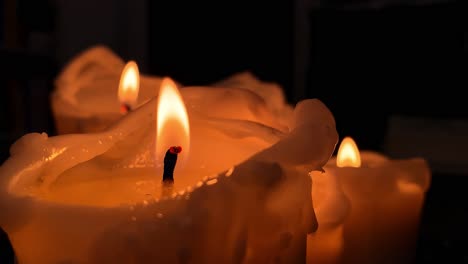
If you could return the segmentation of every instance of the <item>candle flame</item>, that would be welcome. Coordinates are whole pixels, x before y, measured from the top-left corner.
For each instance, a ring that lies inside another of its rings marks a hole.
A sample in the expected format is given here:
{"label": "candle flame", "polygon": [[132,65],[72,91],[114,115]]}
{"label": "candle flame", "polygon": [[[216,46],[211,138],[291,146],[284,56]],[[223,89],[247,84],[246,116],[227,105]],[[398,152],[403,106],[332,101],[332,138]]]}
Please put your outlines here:
{"label": "candle flame", "polygon": [[361,165],[361,159],[359,150],[354,140],[350,137],[345,137],[342,141],[338,150],[337,159],[337,164],[335,164],[339,167],[360,167]]}
{"label": "candle flame", "polygon": [[162,81],[159,92],[157,105],[156,144],[156,161],[162,161],[166,151],[172,146],[181,146],[184,151],[180,154],[182,161],[186,158],[189,151],[190,139],[190,133],[188,116],[187,111],[182,98],[175,83],[172,79],[165,77]]}
{"label": "candle flame", "polygon": [[133,107],[136,105],[138,97],[140,83],[139,76],[139,72],[138,67],[135,61],[129,61],[125,66],[122,72],[120,80],[118,92],[118,96],[120,103]]}

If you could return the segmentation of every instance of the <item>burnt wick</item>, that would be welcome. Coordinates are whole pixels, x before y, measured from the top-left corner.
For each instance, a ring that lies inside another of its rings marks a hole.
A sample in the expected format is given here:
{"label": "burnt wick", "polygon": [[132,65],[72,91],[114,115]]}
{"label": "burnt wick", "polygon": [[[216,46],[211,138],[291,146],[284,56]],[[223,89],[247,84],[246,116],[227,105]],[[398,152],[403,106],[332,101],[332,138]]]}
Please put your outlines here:
{"label": "burnt wick", "polygon": [[123,103],[125,104],[121,104],[120,110],[121,114],[126,114],[131,111],[131,109],[130,105]]}
{"label": "burnt wick", "polygon": [[164,162],[163,183],[164,186],[172,186],[174,182],[174,171],[176,164],[178,155],[182,150],[183,149],[179,146],[172,146],[167,150],[164,158]]}

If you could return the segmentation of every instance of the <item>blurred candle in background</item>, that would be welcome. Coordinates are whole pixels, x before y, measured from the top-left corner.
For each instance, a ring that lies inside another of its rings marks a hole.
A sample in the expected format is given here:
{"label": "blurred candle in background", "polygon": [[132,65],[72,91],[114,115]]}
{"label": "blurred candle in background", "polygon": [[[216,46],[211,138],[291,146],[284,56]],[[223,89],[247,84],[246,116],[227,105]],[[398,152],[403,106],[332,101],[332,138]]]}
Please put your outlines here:
{"label": "blurred candle in background", "polygon": [[51,97],[52,111],[56,128],[58,134],[101,132],[121,118],[123,113],[133,110],[157,95],[162,79],[160,77],[141,74],[135,60],[127,63],[109,48],[101,45],[95,45],[83,51],[72,58],[61,71],[55,80],[54,87]]}
{"label": "blurred candle in background", "polygon": [[424,202],[426,192],[429,188],[431,175],[427,162],[421,158],[414,158],[402,160],[393,160],[381,154],[370,151],[360,151],[352,138],[346,137],[342,141],[338,151],[337,157],[331,158],[324,170],[338,177],[344,192],[351,205],[351,210],[344,223],[343,235],[344,239],[343,255],[340,263],[412,263],[415,253],[421,212]]}

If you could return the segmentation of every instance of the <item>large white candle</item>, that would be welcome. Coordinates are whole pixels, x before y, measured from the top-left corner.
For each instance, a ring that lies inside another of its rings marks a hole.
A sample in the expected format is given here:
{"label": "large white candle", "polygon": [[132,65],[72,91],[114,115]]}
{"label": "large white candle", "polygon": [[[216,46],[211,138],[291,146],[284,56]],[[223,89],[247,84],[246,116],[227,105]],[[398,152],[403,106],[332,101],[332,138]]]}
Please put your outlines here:
{"label": "large white candle", "polygon": [[[315,215],[312,208],[310,170],[320,170],[333,152],[337,139],[333,116],[319,100],[304,100],[296,106],[289,127],[265,116],[273,116],[265,106],[247,107],[257,103],[258,96],[244,89],[225,88],[224,92],[203,87],[193,87],[185,94],[190,131],[190,153],[182,151],[184,163],[175,170],[174,196],[161,200],[161,182],[162,168],[160,162],[154,159],[156,146],[156,119],[157,98],[128,113],[118,122],[101,133],[50,137],[36,133],[25,135],[11,147],[11,157],[0,167],[0,209],[5,213],[0,218],[0,223],[8,233],[21,263],[136,263],[149,262],[172,263],[305,263],[306,253],[306,234],[312,232],[316,226]],[[224,107],[229,104],[236,106],[229,111]],[[182,122],[180,117],[168,122]],[[208,109],[200,104],[210,104]]]}

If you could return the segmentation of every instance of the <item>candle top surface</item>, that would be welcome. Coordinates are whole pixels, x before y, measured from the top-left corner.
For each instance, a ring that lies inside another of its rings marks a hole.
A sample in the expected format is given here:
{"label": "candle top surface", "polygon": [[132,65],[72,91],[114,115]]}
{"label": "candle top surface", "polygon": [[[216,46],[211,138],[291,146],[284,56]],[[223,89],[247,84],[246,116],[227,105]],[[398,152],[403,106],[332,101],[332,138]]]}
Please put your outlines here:
{"label": "candle top surface", "polygon": [[[156,114],[156,97],[126,115],[117,123],[102,133],[48,137],[44,134],[28,134],[12,146],[12,156],[2,169],[14,174],[6,186],[9,192],[61,203],[110,207],[159,198],[161,189],[162,161],[154,161]],[[190,157],[185,165],[176,167],[174,174],[175,181],[174,193],[186,192],[198,186],[203,180],[207,182],[220,173],[251,159],[260,161],[277,162],[286,166],[304,166],[312,170],[322,168],[332,153],[337,140],[334,119],[328,109],[318,100],[305,100],[297,105],[293,114],[277,118],[270,108],[258,104],[263,98],[245,89],[223,87],[219,89],[211,87],[188,87],[181,89],[190,117],[191,136]],[[283,117],[286,121],[278,121]],[[291,125],[284,128],[286,123]]]}

